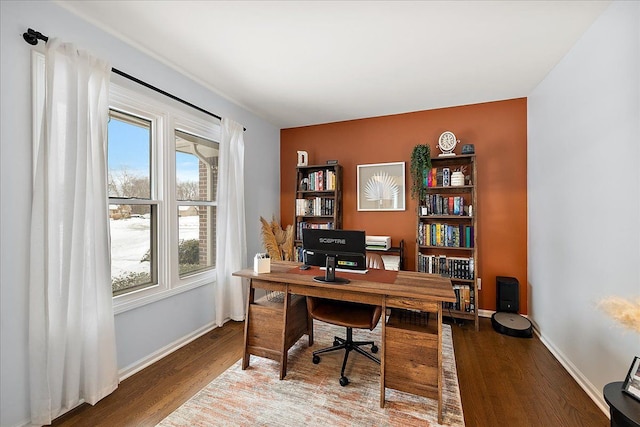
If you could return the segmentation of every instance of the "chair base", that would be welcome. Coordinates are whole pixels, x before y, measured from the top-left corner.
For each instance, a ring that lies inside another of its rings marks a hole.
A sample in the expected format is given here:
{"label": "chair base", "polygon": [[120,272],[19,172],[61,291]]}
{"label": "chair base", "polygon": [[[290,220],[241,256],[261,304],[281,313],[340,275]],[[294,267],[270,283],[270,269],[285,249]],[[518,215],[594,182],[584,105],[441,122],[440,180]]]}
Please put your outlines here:
{"label": "chair base", "polygon": [[373,341],[353,341],[353,331],[351,327],[347,327],[347,335],[345,339],[335,336],[334,339],[334,345],[330,347],[318,350],[313,352],[313,364],[319,364],[320,360],[319,354],[345,349],[345,354],[342,365],[340,376],[340,385],[345,386],[349,383],[348,378],[344,376],[344,372],[350,351],[355,351],[365,356],[380,365],[380,360],[376,357],[362,349],[359,347],[364,346],[371,345],[371,351],[377,354],[378,348]]}

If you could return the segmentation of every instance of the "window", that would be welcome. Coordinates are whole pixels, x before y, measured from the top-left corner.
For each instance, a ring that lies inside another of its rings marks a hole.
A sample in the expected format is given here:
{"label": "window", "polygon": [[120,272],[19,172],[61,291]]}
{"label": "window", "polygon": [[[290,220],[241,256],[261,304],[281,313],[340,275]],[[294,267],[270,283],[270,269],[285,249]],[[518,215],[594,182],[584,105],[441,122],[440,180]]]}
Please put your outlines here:
{"label": "window", "polygon": [[[114,311],[118,313],[199,286],[212,283],[215,279],[217,197],[216,192],[220,129],[219,121],[117,75],[112,75],[110,89],[110,114],[108,126],[108,176],[109,222],[111,239],[112,285],[114,300]],[[44,108],[45,56],[34,50],[32,66],[33,86],[34,138],[39,138]]]}
{"label": "window", "polygon": [[118,295],[155,285],[157,281],[157,240],[155,230],[157,230],[157,211],[158,201],[156,197],[152,197],[153,178],[151,166],[151,154],[152,146],[151,121],[111,109],[108,127],[108,177],[109,219],[111,239],[111,274],[113,295]]}
{"label": "window", "polygon": [[179,273],[182,278],[193,273],[215,267],[215,241],[216,193],[218,162],[218,144],[214,142],[188,133],[180,130],[175,130],[176,192],[179,225],[178,230],[178,251]]}
{"label": "window", "polygon": [[111,82],[110,101],[110,117],[108,131],[108,172],[113,294],[116,312],[215,281],[216,208],[216,192],[220,129],[218,121],[128,81],[115,83],[115,77]]}

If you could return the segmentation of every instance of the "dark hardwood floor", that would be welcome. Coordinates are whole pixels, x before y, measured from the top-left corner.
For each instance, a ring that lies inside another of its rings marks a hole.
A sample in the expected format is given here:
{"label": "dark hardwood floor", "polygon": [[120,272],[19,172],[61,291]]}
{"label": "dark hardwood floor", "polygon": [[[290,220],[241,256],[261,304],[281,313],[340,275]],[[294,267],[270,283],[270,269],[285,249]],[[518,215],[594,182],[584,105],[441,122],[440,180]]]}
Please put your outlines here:
{"label": "dark hardwood floor", "polygon": [[455,354],[466,427],[505,426],[602,427],[609,426],[609,420],[536,336],[530,339],[511,337],[494,332],[489,318],[480,318],[480,331],[476,332],[470,322],[462,326],[452,325]]}
{"label": "dark hardwood floor", "polygon": [[[513,427],[539,426],[568,427],[591,426],[604,427],[609,425],[608,419],[555,359],[538,338],[524,339],[501,335],[492,330],[489,319],[481,319],[479,332],[475,331],[470,322],[462,325],[453,325],[454,345],[466,427],[508,426]],[[212,331],[122,382],[117,390],[94,406],[83,405],[55,420],[53,426],[154,426],[241,357],[243,324],[238,322],[230,322]]]}

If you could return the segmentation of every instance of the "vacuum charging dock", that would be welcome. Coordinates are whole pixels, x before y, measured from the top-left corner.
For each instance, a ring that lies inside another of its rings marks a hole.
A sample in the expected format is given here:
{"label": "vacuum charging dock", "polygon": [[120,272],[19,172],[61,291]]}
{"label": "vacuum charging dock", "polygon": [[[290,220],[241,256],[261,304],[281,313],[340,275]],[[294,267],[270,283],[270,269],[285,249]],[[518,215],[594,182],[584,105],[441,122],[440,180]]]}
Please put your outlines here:
{"label": "vacuum charging dock", "polygon": [[492,315],[491,320],[494,330],[502,334],[517,337],[532,338],[532,324],[528,319],[518,314],[519,304],[519,284],[517,279],[512,277],[497,276],[496,281],[496,312]]}

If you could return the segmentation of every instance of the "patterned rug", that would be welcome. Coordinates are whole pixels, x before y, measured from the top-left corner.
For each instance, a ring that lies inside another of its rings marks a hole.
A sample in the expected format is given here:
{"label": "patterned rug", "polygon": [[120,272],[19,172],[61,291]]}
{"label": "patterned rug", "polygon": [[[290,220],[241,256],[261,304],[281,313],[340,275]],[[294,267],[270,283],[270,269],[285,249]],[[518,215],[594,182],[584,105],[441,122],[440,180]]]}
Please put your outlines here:
{"label": "patterned rug", "polygon": [[[289,351],[287,375],[283,381],[279,380],[279,364],[268,359],[252,356],[248,370],[242,371],[240,360],[157,425],[162,427],[207,426],[431,426],[437,426],[437,401],[390,389],[386,389],[386,401],[384,409],[379,407],[380,379],[379,366],[368,359],[354,352],[350,354],[345,374],[351,382],[345,387],[341,387],[338,382],[343,352],[324,353],[318,366],[312,363],[312,351],[332,345],[333,335],[344,336],[344,329],[315,321],[315,344],[309,349],[307,336],[303,336]],[[443,420],[445,426],[464,427],[464,422],[453,349],[450,326],[443,324],[443,363],[445,375],[445,383],[443,391]],[[354,330],[354,340],[373,339],[380,343],[380,325],[373,332]]]}

